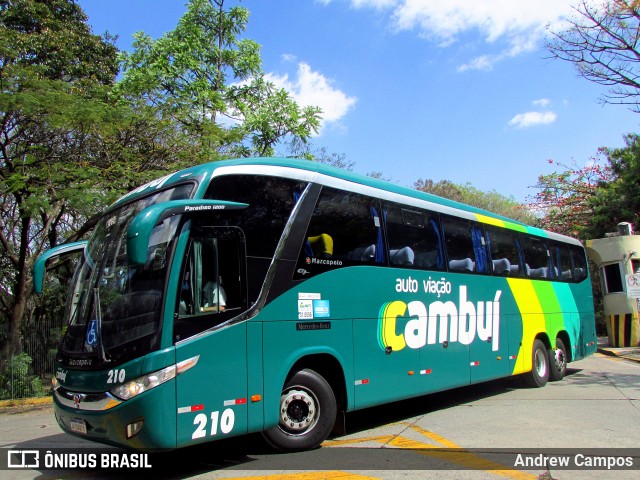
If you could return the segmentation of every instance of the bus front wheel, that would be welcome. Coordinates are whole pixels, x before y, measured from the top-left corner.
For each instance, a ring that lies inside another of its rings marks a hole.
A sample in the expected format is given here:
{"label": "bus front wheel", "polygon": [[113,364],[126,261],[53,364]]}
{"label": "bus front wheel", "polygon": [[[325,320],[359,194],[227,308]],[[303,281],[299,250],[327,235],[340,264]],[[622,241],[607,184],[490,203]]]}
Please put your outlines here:
{"label": "bus front wheel", "polygon": [[337,413],[337,406],[335,397],[330,385],[321,375],[311,369],[304,369],[297,372],[286,382],[280,398],[279,419],[278,425],[262,433],[268,443],[280,451],[295,451],[312,449],[318,447],[328,436],[334,425]]}
{"label": "bus front wheel", "polygon": [[550,366],[549,356],[546,348],[542,340],[536,339],[533,344],[532,353],[532,370],[524,374],[522,378],[525,385],[532,388],[536,388],[545,386],[549,378]]}

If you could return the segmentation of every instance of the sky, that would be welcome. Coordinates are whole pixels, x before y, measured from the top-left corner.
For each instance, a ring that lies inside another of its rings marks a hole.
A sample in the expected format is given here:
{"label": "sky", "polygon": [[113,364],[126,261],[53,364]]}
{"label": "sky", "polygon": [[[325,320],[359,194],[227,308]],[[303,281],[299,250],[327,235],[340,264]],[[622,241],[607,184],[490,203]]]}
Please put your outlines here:
{"label": "sky", "polygon": [[[312,140],[313,146],[341,155],[354,164],[355,173],[381,172],[385,178],[403,186],[412,186],[417,179],[447,180],[457,183],[468,183],[483,191],[496,191],[523,203],[534,194],[538,176],[559,169],[548,160],[581,166],[589,163],[601,147],[624,147],[624,134],[639,132],[640,115],[621,105],[604,105],[598,100],[607,90],[580,77],[572,64],[551,58],[543,43],[549,29],[559,31],[578,0],[286,0],[226,0],[225,6],[241,5],[250,11],[249,25],[243,36],[261,44],[262,68],[269,80],[289,91],[298,104],[319,106],[324,112],[320,131]],[[186,0],[77,0],[87,14],[93,33],[118,35],[117,47],[130,51],[133,33],[141,30],[155,39],[174,28],[186,9]]]}

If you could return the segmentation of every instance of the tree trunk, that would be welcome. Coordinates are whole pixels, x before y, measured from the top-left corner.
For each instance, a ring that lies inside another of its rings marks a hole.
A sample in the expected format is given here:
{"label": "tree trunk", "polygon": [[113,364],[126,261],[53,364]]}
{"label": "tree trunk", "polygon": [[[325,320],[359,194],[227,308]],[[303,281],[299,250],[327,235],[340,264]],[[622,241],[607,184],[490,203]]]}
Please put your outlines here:
{"label": "tree trunk", "polygon": [[20,237],[19,251],[17,269],[18,273],[12,289],[14,293],[7,334],[7,342],[2,347],[0,354],[0,369],[4,366],[7,361],[13,356],[21,352],[22,348],[20,340],[20,330],[26,307],[28,298],[30,271],[30,263],[28,259],[29,230],[31,225],[31,219],[20,210],[21,214]]}
{"label": "tree trunk", "polygon": [[0,362],[0,370],[4,367],[5,363],[13,356],[22,351],[22,345],[20,339],[20,330],[27,302],[26,285],[25,276],[21,273],[18,278],[16,288],[16,294],[14,298],[13,306],[9,320],[7,335],[7,341],[2,347]]}

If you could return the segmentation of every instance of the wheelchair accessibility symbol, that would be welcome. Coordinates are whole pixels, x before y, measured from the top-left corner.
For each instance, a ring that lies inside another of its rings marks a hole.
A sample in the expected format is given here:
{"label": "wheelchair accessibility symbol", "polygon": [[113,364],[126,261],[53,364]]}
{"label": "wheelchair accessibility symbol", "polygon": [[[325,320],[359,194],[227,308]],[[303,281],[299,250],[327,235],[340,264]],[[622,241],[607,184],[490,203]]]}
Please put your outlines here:
{"label": "wheelchair accessibility symbol", "polygon": [[96,345],[97,343],[97,320],[91,320],[88,328],[85,341],[87,346],[92,347]]}

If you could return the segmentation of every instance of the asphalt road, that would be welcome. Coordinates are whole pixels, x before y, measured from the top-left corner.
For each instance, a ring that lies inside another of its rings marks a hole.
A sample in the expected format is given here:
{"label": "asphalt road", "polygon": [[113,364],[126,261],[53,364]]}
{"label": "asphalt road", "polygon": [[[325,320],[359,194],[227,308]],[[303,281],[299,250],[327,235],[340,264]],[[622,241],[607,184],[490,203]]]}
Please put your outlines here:
{"label": "asphalt road", "polygon": [[[346,434],[334,436],[317,450],[300,454],[276,454],[266,446],[258,434],[151,456],[152,469],[124,470],[45,470],[15,469],[0,471],[0,478],[11,479],[160,477],[165,478],[266,478],[270,480],[299,480],[333,478],[361,480],[370,479],[428,478],[595,479],[638,479],[640,463],[640,364],[599,355],[571,364],[566,379],[539,389],[525,389],[513,380],[501,380],[351,413],[345,419]],[[109,452],[107,448],[64,434],[56,424],[50,406],[34,410],[10,409],[0,413],[0,444],[2,456],[7,449],[71,449],[76,452],[91,452],[87,448],[100,447],[98,454]],[[597,457],[636,464],[633,470],[596,470],[589,465]],[[564,455],[580,466],[577,471],[545,467],[542,463]],[[519,470],[508,469],[520,461]]]}

